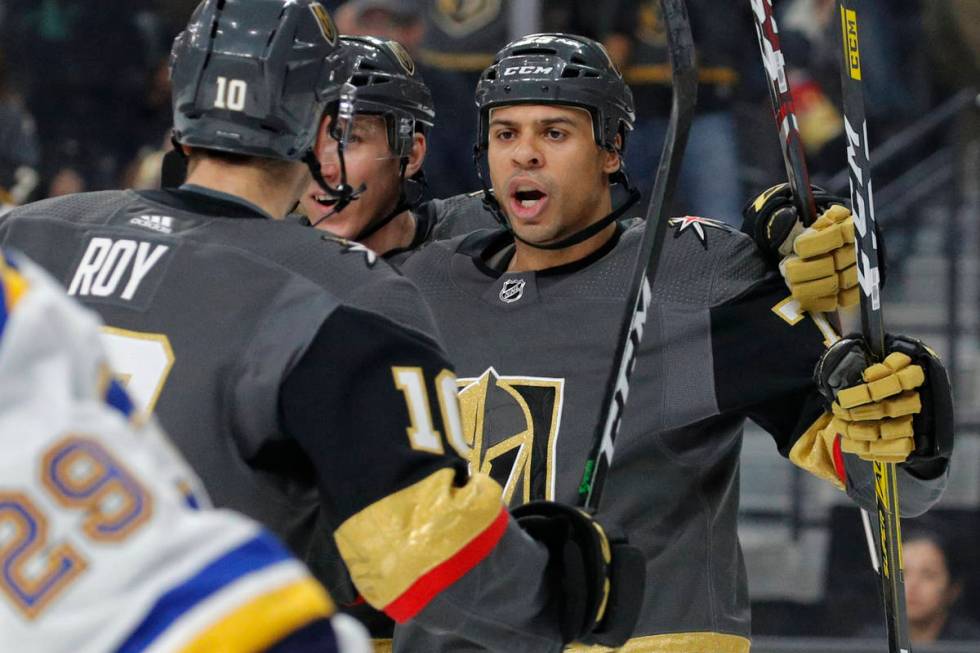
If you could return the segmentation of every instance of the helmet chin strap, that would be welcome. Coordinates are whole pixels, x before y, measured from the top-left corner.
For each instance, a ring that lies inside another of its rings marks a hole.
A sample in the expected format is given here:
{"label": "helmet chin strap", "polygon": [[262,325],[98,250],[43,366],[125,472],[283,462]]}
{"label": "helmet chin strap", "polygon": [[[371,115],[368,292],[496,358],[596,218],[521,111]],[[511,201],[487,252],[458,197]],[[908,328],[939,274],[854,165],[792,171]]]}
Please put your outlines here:
{"label": "helmet chin strap", "polygon": [[344,163],[342,148],[338,146],[338,154],[341,164],[341,182],[335,187],[330,186],[328,182],[323,178],[320,164],[313,150],[308,151],[303,159],[310,171],[313,178],[317,183],[328,195],[337,198],[336,202],[328,213],[311,225],[314,227],[324,220],[340,212],[352,202],[360,198],[367,188],[363,182],[356,190],[347,182],[346,169]]}
{"label": "helmet chin strap", "polygon": [[[414,209],[419,205],[428,186],[421,169],[411,178],[404,177],[408,160],[403,157],[400,164],[399,196],[393,209],[379,219],[370,222],[355,236],[354,240],[360,242],[376,233],[405,211]],[[413,185],[416,189],[410,198],[407,190],[408,185]]]}
{"label": "helmet chin strap", "polygon": [[306,163],[314,180],[329,195],[338,199],[329,213],[318,220],[313,226],[338,213],[360,197],[367,188],[363,181],[357,189],[349,184],[346,167],[345,150],[353,125],[355,88],[348,83],[343,85],[338,102],[331,118],[329,134],[337,143],[337,154],[340,170],[340,182],[334,188],[323,178],[321,165],[312,146],[301,159]]}
{"label": "helmet chin strap", "polygon": [[564,249],[584,241],[594,236],[621,217],[638,202],[641,196],[641,192],[631,185],[625,171],[621,170],[611,176],[612,183],[622,183],[627,190],[628,196],[620,206],[598,221],[556,242],[544,243],[531,242],[519,236],[512,227],[507,217],[486,181],[488,175],[484,175],[482,149],[478,144],[474,149],[474,159],[478,176],[484,191],[483,198],[483,204],[517,241],[534,248],[544,250],[557,250]]}

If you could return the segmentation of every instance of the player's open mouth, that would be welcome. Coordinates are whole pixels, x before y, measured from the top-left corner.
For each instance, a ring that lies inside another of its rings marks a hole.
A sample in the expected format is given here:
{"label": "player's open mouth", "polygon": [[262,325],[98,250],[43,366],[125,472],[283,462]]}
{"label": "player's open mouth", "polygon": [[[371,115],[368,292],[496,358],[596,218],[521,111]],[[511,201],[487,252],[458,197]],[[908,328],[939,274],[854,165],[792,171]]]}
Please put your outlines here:
{"label": "player's open mouth", "polygon": [[326,207],[332,207],[337,203],[337,198],[329,195],[323,194],[318,194],[313,196],[315,201],[320,205]]}
{"label": "player's open mouth", "polygon": [[548,202],[548,195],[545,191],[535,184],[524,182],[512,183],[509,195],[510,207],[516,217],[523,219],[532,219],[541,214]]}

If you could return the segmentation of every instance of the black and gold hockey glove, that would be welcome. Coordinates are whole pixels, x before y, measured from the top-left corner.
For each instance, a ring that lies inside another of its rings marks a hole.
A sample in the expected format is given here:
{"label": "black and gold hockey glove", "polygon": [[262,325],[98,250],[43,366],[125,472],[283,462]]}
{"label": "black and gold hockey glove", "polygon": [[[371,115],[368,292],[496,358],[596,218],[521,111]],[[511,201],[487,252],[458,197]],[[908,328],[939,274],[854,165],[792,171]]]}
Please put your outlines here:
{"label": "black and gold hockey glove", "polygon": [[805,311],[828,312],[857,304],[859,299],[853,217],[844,200],[813,186],[813,191],[818,213],[818,219],[808,228],[804,227],[794,206],[792,193],[788,184],[784,183],[769,188],[743,209],[743,231],[752,237],[760,248],[772,262],[776,263],[794,297]]}
{"label": "black and gold hockey glove", "polygon": [[822,435],[826,441],[840,435],[842,451],[854,454],[865,460],[892,463],[903,463],[921,478],[933,478],[944,470],[953,448],[953,412],[951,391],[946,371],[937,356],[918,340],[902,336],[886,336],[887,357],[880,363],[873,363],[864,339],[855,337],[842,339],[829,348],[817,364],[814,379],[821,393],[828,402],[833,416]]}
{"label": "black and gold hockey glove", "polygon": [[614,647],[622,646],[631,636],[638,618],[644,594],[645,561],[641,551],[628,543],[624,536],[607,531],[586,513],[576,508],[548,501],[535,501],[515,508],[510,512],[524,531],[549,549],[549,578],[555,595],[563,598],[561,634],[565,643],[577,642]]}

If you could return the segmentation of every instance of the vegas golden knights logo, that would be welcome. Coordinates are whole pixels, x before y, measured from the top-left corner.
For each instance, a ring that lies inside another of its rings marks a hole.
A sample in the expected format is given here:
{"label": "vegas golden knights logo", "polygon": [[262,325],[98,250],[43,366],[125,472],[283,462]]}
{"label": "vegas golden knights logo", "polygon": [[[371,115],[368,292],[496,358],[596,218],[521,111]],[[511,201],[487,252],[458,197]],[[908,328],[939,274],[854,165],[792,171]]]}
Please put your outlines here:
{"label": "vegas golden knights logo", "polygon": [[508,504],[515,505],[538,499],[555,499],[555,460],[563,398],[564,379],[514,376],[500,376],[492,367],[478,377],[458,379],[460,405],[465,439],[471,448],[471,469],[487,473],[504,487],[504,499]]}
{"label": "vegas golden knights logo", "polygon": [[308,6],[316,19],[322,34],[325,40],[332,45],[336,45],[338,33],[332,19],[326,9],[320,3],[316,2]]}
{"label": "vegas golden knights logo", "polygon": [[389,49],[409,76],[414,75],[415,69],[415,64],[413,59],[402,45],[396,41],[390,40],[385,43]]}
{"label": "vegas golden knights logo", "polygon": [[433,9],[432,15],[438,26],[448,34],[455,37],[465,36],[489,24],[499,15],[501,8],[501,0],[437,0]]}

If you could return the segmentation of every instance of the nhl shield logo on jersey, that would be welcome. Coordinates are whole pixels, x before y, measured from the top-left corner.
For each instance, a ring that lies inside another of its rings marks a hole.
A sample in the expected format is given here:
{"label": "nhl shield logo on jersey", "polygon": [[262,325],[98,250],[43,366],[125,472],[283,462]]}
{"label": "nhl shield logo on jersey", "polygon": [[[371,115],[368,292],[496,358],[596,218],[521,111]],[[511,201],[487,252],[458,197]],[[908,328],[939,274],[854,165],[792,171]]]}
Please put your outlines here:
{"label": "nhl shield logo on jersey", "polygon": [[518,301],[523,297],[526,284],[525,279],[507,279],[503,284],[499,294],[499,298],[502,302],[510,304]]}
{"label": "nhl shield logo on jersey", "polygon": [[716,220],[695,216],[685,216],[683,217],[673,218],[669,219],[668,225],[675,228],[674,238],[679,238],[684,231],[689,230],[694,232],[704,248],[707,249],[708,245],[705,227],[709,227],[726,231],[732,231],[732,227],[726,223]]}

